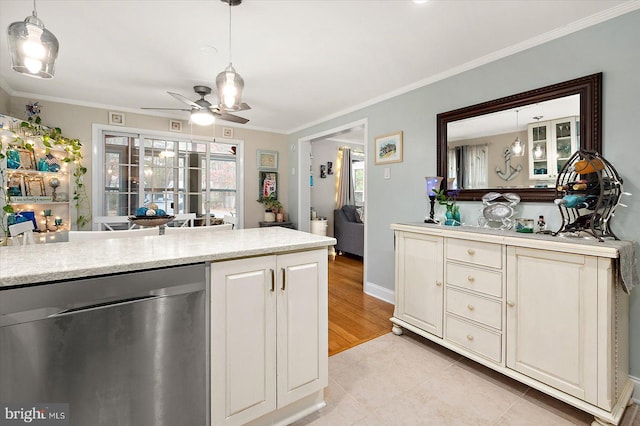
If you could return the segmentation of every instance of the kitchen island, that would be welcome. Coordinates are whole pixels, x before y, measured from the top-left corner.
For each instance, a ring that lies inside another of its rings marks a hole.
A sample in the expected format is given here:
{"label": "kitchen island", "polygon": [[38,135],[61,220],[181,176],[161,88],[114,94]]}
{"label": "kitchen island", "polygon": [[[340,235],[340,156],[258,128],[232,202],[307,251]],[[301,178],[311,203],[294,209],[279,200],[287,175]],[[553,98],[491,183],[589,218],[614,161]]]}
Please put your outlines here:
{"label": "kitchen island", "polygon": [[[162,407],[167,394],[178,396],[187,392],[153,377],[163,371],[184,371],[184,375],[194,374],[191,364],[199,364],[196,374],[208,378],[195,394],[202,396],[203,403],[188,407],[190,398],[172,409],[207,411],[201,424],[221,425],[250,424],[287,424],[324,406],[323,390],[327,385],[327,247],[335,243],[335,239],[282,228],[257,228],[218,232],[213,235],[165,235],[17,247],[0,247],[0,347],[20,347],[24,353],[1,357],[0,368],[4,382],[0,387],[0,399],[9,402],[18,391],[18,373],[14,374],[23,359],[29,358],[25,368],[33,370],[33,361],[44,356],[49,371],[56,369],[46,355],[54,355],[66,343],[59,340],[67,337],[70,321],[83,315],[88,318],[107,307],[114,312],[104,323],[108,329],[90,328],[81,337],[71,336],[74,342],[85,342],[96,333],[103,333],[101,354],[112,350],[121,359],[119,342],[131,351],[143,347],[148,353],[139,367],[151,371],[152,392],[140,387],[135,378],[143,376],[143,371],[133,371],[134,382],[114,384],[112,391],[126,392],[129,387],[147,399],[140,404],[146,410],[132,414],[131,404],[123,407],[104,400],[97,401],[94,412],[107,413],[117,410],[117,416],[97,424],[110,424],[115,419],[126,419],[120,423],[164,425],[181,419]],[[65,394],[46,395],[52,379],[39,377],[32,400],[20,394],[22,401],[43,401],[50,397],[68,404],[74,426],[83,404],[94,388]],[[30,349],[24,338],[38,325],[49,322],[48,334],[62,337],[37,351]],[[105,293],[105,300],[92,300],[84,305],[58,294],[71,285],[84,294]],[[69,376],[89,376],[92,372],[81,370],[95,360],[79,359],[74,363],[82,374],[75,371]],[[160,334],[153,342],[137,345],[132,339],[152,333]],[[100,384],[88,384],[103,389],[120,371],[110,371]],[[175,333],[178,343],[169,345],[164,340],[164,331]],[[111,287],[120,287],[123,295],[117,301]],[[192,305],[203,311],[202,317],[191,315]],[[33,321],[32,313],[47,312],[39,321]],[[44,304],[29,308],[31,299],[40,299]],[[199,329],[201,322],[206,324],[193,338],[183,337]],[[121,342],[116,339],[129,330],[135,330]],[[70,388],[63,375],[59,387]],[[204,352],[202,362],[193,361],[200,352]],[[143,296],[132,296],[134,289],[141,289]],[[154,363],[169,362],[175,359],[173,367]],[[106,365],[123,366],[106,358]],[[201,346],[192,343],[199,337],[204,341]],[[136,317],[136,308],[145,311]],[[182,297],[177,302],[161,302]],[[171,327],[164,326],[171,316]]]}

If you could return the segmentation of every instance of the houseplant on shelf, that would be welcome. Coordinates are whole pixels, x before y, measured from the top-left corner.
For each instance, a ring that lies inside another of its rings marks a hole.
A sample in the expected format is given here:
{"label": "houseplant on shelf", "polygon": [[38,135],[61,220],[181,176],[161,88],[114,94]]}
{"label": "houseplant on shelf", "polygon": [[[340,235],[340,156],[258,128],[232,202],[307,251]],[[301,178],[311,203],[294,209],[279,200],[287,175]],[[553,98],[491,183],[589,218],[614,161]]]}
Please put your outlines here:
{"label": "houseplant on shelf", "polygon": [[257,201],[265,206],[264,222],[274,222],[276,219],[276,215],[282,207],[282,203],[275,198],[275,193],[273,192],[267,196],[261,195]]}
{"label": "houseplant on shelf", "polygon": [[446,190],[441,190],[437,191],[434,191],[439,204],[446,206],[446,214],[445,212],[446,219],[444,224],[450,226],[461,226],[461,221],[459,207],[456,203],[455,195],[458,195],[454,192],[450,192],[451,196],[448,195]]}

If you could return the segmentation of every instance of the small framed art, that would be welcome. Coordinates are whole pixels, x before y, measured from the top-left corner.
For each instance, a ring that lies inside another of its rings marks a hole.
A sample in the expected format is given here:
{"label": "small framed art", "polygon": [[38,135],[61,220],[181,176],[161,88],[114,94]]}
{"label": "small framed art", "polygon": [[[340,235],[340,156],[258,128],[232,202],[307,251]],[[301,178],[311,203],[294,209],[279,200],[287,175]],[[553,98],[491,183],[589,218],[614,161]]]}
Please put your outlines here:
{"label": "small framed art", "polygon": [[44,180],[42,176],[24,176],[24,183],[26,191],[26,196],[33,196],[42,197],[46,195],[45,191]]}
{"label": "small framed art", "polygon": [[109,120],[108,120],[110,125],[117,125],[124,126],[125,124],[125,117],[124,113],[118,112],[114,112],[110,111],[108,114]]}
{"label": "small framed art", "polygon": [[175,132],[182,132],[182,122],[177,120],[169,120],[169,130]]}
{"label": "small framed art", "polygon": [[375,165],[402,162],[403,160],[403,131],[380,136],[375,138]]}
{"label": "small framed art", "polygon": [[227,127],[223,127],[222,131],[223,135],[223,137],[228,138],[233,138],[233,128]]}
{"label": "small framed art", "polygon": [[278,171],[278,151],[273,151],[257,150],[257,166],[258,170],[271,171]]}
{"label": "small framed art", "polygon": [[273,198],[277,200],[277,172],[269,172],[261,171],[259,174],[259,197],[267,197],[273,194]]}
{"label": "small framed art", "polygon": [[35,170],[35,160],[33,151],[28,150],[23,148],[15,148],[18,153],[20,161],[20,169]]}

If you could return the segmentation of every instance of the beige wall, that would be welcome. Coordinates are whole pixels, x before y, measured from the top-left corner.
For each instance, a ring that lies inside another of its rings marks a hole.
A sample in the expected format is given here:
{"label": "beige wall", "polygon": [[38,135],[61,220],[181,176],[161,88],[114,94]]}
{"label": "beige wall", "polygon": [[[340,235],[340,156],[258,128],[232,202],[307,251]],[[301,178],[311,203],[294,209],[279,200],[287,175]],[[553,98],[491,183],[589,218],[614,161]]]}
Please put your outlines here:
{"label": "beige wall", "polygon": [[[255,201],[258,196],[258,173],[256,165],[256,151],[259,149],[279,151],[279,182],[278,195],[287,213],[293,208],[288,203],[288,161],[286,135],[271,132],[257,131],[230,125],[225,122],[217,122],[215,127],[216,137],[222,137],[222,127],[234,127],[233,140],[244,140],[244,167],[243,171],[245,183],[244,206],[245,211],[244,228],[258,227],[258,221],[263,220],[263,207]],[[11,96],[7,115],[26,120],[25,105],[38,100],[41,108],[42,125],[61,128],[65,137],[79,139],[83,145],[83,163],[88,169],[88,174],[84,181],[91,199],[91,174],[94,166],[91,162],[92,136],[92,124],[108,124],[108,110]],[[170,119],[126,112],[125,118],[124,132],[126,128],[168,131]],[[193,136],[213,137],[213,127],[193,126]],[[184,119],[182,136],[188,136],[190,131],[188,123]],[[7,94],[0,90],[0,95]]]}
{"label": "beige wall", "polygon": [[[528,155],[531,148],[529,143],[527,143],[527,131],[515,132],[457,141],[448,145],[453,146],[488,144],[488,188],[531,187],[540,182],[528,178],[529,174]],[[520,157],[511,157],[510,164],[514,168],[521,164],[522,170],[516,177],[509,181],[502,180],[495,171],[498,167],[503,173],[507,172],[505,164],[504,153],[505,149],[515,140],[516,136],[519,136],[521,141],[525,141],[525,155]]]}
{"label": "beige wall", "polygon": [[8,94],[4,89],[0,87],[0,114],[9,115],[10,103],[10,98]]}

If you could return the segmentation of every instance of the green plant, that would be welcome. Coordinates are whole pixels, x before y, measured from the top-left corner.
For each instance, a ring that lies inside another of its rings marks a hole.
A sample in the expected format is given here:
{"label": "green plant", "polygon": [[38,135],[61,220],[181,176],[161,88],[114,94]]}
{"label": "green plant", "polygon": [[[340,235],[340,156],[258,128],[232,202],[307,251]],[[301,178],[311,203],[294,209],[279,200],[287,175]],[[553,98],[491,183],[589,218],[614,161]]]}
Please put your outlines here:
{"label": "green plant", "polygon": [[451,191],[451,196],[447,194],[447,191],[443,189],[435,191],[436,195],[436,198],[439,204],[440,205],[444,205],[448,211],[455,213],[459,212],[459,207],[456,203],[456,198],[457,193]]}
{"label": "green plant", "polygon": [[[45,150],[45,154],[49,154],[52,148],[62,149],[65,153],[61,161],[74,165],[72,174],[74,183],[73,194],[74,207],[76,208],[76,225],[80,228],[90,222],[90,209],[89,200],[83,178],[88,169],[82,165],[82,145],[79,139],[71,139],[62,135],[62,131],[59,127],[51,128],[42,125],[40,115],[30,115],[26,121],[22,121],[18,129],[13,130],[13,140],[4,145],[0,138],[0,160],[4,159],[6,150],[11,147],[16,147],[34,151],[34,143],[31,137],[40,137]],[[6,200],[2,212],[2,217],[0,221],[0,229],[5,235],[4,242],[8,233],[8,227],[6,227],[6,216],[15,213],[11,204],[11,197],[6,188],[6,174],[4,170],[0,173],[0,187],[2,192],[0,199]],[[33,105],[26,105],[29,113],[29,108]]]}
{"label": "green plant", "polygon": [[261,195],[257,201],[265,206],[265,210],[269,210],[275,213],[279,211],[282,207],[281,202],[275,198],[275,193],[272,193],[267,196]]}

